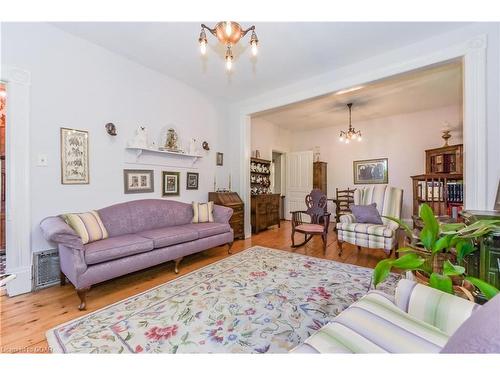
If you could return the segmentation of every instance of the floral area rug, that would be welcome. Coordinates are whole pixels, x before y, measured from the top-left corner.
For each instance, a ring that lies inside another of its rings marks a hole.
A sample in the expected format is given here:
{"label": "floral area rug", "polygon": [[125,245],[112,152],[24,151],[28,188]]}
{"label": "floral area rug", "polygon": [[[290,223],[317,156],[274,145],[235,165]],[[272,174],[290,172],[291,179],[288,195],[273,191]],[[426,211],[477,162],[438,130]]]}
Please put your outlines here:
{"label": "floral area rug", "polygon": [[[367,293],[371,284],[372,269],[261,247],[253,247],[244,251],[152,289],[57,327],[47,332],[47,337],[53,352],[80,353],[284,353],[295,347],[347,307]],[[392,274],[378,289],[393,295],[398,276]]]}

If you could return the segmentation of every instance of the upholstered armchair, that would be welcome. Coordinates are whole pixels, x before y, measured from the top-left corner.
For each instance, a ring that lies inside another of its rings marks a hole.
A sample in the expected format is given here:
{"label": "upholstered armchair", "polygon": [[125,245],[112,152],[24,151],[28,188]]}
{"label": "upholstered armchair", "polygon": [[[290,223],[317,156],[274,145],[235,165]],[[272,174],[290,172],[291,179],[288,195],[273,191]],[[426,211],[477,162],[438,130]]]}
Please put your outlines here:
{"label": "upholstered armchair", "polygon": [[[358,251],[362,247],[374,249],[383,249],[389,256],[394,248],[397,246],[397,230],[400,226],[393,221],[383,217],[382,218],[383,225],[373,224],[357,223],[354,214],[346,214],[339,217],[340,221],[336,225],[339,247],[339,255],[342,255],[342,244],[345,242],[358,246]],[[401,218],[403,195],[402,189],[385,185],[376,185],[357,189],[354,194],[354,205],[368,205],[376,202],[376,207],[380,215]]]}

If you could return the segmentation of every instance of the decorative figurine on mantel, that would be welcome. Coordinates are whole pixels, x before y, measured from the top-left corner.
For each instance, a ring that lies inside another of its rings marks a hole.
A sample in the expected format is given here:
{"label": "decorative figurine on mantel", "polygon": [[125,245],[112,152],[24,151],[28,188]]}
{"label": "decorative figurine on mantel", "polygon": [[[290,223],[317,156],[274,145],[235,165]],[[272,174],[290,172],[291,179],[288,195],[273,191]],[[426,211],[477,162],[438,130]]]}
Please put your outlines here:
{"label": "decorative figurine on mantel", "polygon": [[442,137],[445,142],[445,145],[444,143],[443,147],[447,147],[449,146],[448,141],[452,136],[451,137],[451,133],[450,135],[451,130],[443,130],[443,134]]}
{"label": "decorative figurine on mantel", "polygon": [[190,142],[189,143],[189,154],[192,155],[196,155],[198,150],[197,144],[197,140],[195,138],[191,138]]}
{"label": "decorative figurine on mantel", "polygon": [[134,138],[128,142],[128,147],[131,148],[140,148],[145,149],[149,148],[148,135],[148,134],[147,130],[145,126],[139,126],[136,131],[136,134]]}
{"label": "decorative figurine on mantel", "polygon": [[178,146],[178,137],[177,133],[174,128],[169,128],[167,131],[165,146],[159,150],[163,150],[175,152],[181,152],[181,150]]}

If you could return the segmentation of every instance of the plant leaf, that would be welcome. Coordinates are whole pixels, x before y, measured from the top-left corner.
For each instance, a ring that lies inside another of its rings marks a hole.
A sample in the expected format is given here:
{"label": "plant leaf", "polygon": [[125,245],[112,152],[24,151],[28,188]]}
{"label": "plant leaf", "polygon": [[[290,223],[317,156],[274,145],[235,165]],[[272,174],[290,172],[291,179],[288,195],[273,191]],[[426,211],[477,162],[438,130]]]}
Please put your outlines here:
{"label": "plant leaf", "polygon": [[[432,236],[432,240],[434,241],[437,239],[439,232],[439,224],[431,208],[428,204],[424,203],[421,207],[420,212],[420,216],[424,223],[424,228],[428,230]],[[432,247],[427,248],[430,250]]]}
{"label": "plant leaf", "polygon": [[448,249],[450,246],[451,240],[457,235],[453,234],[449,234],[439,238],[434,244],[432,251],[432,253],[437,253],[444,249]]}
{"label": "plant leaf", "polygon": [[440,227],[442,233],[446,234],[450,234],[455,233],[460,230],[465,228],[467,226],[463,223],[442,223]]}
{"label": "plant leaf", "polygon": [[430,276],[429,281],[429,285],[434,288],[450,294],[453,294],[453,290],[452,281],[450,277],[436,273],[432,273]]}
{"label": "plant leaf", "polygon": [[461,266],[455,265],[454,265],[448,260],[446,260],[443,265],[443,274],[447,276],[454,276],[461,275],[465,272],[465,268]]}
{"label": "plant leaf", "polygon": [[457,260],[460,262],[468,255],[475,251],[477,249],[476,248],[474,244],[471,240],[465,239],[460,239],[456,244],[455,246],[457,254]]}
{"label": "plant leaf", "polygon": [[420,268],[425,261],[426,260],[422,258],[418,255],[414,253],[410,253],[403,256],[397,259],[392,262],[392,266],[395,267],[405,270],[414,270]]}
{"label": "plant leaf", "polygon": [[374,286],[377,287],[377,285],[386,279],[390,272],[391,267],[392,269],[392,264],[393,260],[391,259],[384,259],[378,263],[374,270],[373,277]]}
{"label": "plant leaf", "polygon": [[434,236],[430,229],[426,226],[427,227],[424,227],[420,233],[420,239],[424,247],[428,250],[432,250],[435,240],[434,241]]}
{"label": "plant leaf", "polygon": [[500,292],[497,288],[490,284],[480,279],[479,279],[469,276],[469,277],[464,278],[470,282],[480,290],[489,301],[492,298]]}

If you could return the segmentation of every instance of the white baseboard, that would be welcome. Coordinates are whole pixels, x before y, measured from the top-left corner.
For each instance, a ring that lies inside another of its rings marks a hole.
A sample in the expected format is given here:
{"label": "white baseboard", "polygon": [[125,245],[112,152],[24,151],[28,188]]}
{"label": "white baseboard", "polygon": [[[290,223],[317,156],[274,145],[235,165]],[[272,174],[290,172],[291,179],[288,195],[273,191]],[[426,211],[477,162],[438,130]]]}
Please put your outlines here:
{"label": "white baseboard", "polygon": [[8,269],[8,273],[17,275],[15,279],[10,281],[6,286],[8,296],[10,297],[22,294],[31,292],[32,288],[31,269],[29,268]]}

